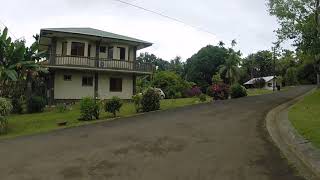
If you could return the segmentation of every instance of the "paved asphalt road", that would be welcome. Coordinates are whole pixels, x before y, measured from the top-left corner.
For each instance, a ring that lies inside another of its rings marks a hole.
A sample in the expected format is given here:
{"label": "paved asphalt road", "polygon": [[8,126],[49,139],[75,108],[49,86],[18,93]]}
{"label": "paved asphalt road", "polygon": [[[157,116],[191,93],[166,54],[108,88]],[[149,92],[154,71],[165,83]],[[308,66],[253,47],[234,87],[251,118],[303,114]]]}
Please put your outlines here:
{"label": "paved asphalt road", "polygon": [[272,108],[280,104],[306,92],[312,88],[305,86],[292,89],[286,92],[260,96],[243,98],[235,100],[222,101],[143,115],[120,120],[53,132],[51,133],[0,141],[0,180],[10,179],[25,180],[49,180],[72,179],[76,180],[89,179],[98,180],[103,179],[120,180],[298,180],[302,179],[294,175],[295,173],[281,156],[279,151],[271,142],[264,126],[264,119],[267,112]]}

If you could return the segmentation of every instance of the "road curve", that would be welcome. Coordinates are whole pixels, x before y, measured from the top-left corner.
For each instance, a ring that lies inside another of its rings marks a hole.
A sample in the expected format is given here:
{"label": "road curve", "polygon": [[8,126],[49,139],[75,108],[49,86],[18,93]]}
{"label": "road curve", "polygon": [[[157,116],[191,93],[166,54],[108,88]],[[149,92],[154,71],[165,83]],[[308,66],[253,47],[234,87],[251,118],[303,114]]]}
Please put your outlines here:
{"label": "road curve", "polygon": [[287,91],[273,94],[223,101],[152,113],[111,122],[107,122],[48,133],[0,141],[0,180],[21,180],[54,180],[61,179],[80,180],[89,179],[98,180],[103,179],[120,180],[302,180],[281,156],[279,150],[273,145],[265,128],[264,123],[267,112],[278,105],[309,91],[313,87],[301,86]]}

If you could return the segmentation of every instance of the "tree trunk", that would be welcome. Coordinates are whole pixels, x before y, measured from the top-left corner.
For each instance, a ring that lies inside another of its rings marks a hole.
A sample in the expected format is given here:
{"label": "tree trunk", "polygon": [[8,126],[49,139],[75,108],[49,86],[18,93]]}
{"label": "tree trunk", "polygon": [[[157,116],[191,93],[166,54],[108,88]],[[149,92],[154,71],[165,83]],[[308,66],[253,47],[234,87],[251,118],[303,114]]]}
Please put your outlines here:
{"label": "tree trunk", "polygon": [[320,73],[318,71],[317,74],[317,87],[320,88]]}
{"label": "tree trunk", "polygon": [[26,80],[27,82],[26,97],[29,98],[32,96],[32,79],[30,71],[29,73],[28,71]]}

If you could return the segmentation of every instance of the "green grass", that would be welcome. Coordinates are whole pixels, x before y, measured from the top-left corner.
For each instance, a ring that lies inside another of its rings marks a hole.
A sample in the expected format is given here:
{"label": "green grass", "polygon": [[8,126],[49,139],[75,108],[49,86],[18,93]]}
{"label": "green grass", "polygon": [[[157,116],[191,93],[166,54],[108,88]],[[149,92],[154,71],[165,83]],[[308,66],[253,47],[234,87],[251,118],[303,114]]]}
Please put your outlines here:
{"label": "green grass", "polygon": [[[61,128],[57,126],[57,122],[62,121],[66,121],[69,123],[64,128],[79,126],[94,123],[105,121],[112,120],[113,118],[112,114],[107,113],[102,110],[100,116],[100,120],[93,121],[87,122],[79,121],[78,119],[80,115],[79,104],[73,105],[71,110],[61,113],[60,113],[54,108],[50,109],[46,109],[44,113],[27,114],[19,115],[11,115],[8,117],[9,125],[9,130],[8,134],[0,137],[1,138],[7,138],[26,135],[41,133]],[[200,103],[198,98],[186,98],[182,99],[171,99],[161,100],[161,110],[164,110],[179,107]],[[136,112],[133,103],[127,102],[123,104],[123,105],[120,111],[116,116],[123,117],[131,116],[137,113]]]}
{"label": "green grass", "polygon": [[247,89],[248,96],[254,96],[266,94],[270,94],[274,92],[272,90],[262,89]]}
{"label": "green grass", "polygon": [[292,107],[289,111],[289,119],[300,134],[313,143],[316,147],[320,148],[320,90],[317,90],[316,92],[307,96],[300,102],[299,102]]}
{"label": "green grass", "polygon": [[[247,89],[248,96],[255,96],[260,95],[269,94],[273,93],[273,90],[263,89]],[[282,91],[286,91],[290,89],[292,87],[287,86],[286,87],[282,87],[281,91],[284,92]]]}

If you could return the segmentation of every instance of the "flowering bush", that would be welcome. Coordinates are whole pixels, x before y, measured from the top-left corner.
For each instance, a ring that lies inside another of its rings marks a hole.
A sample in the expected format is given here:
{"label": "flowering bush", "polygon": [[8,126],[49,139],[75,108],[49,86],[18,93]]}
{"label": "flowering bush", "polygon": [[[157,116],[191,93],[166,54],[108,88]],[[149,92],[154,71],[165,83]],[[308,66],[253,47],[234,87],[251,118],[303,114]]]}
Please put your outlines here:
{"label": "flowering bush", "polygon": [[220,84],[215,84],[211,86],[212,89],[211,93],[212,91],[212,96],[213,96],[215,100],[223,100],[228,99],[229,95],[229,87],[228,85],[223,83],[218,83]]}
{"label": "flowering bush", "polygon": [[194,86],[190,89],[186,90],[185,95],[187,97],[191,97],[200,96],[198,95],[202,94],[202,92],[200,88],[196,86]]}

